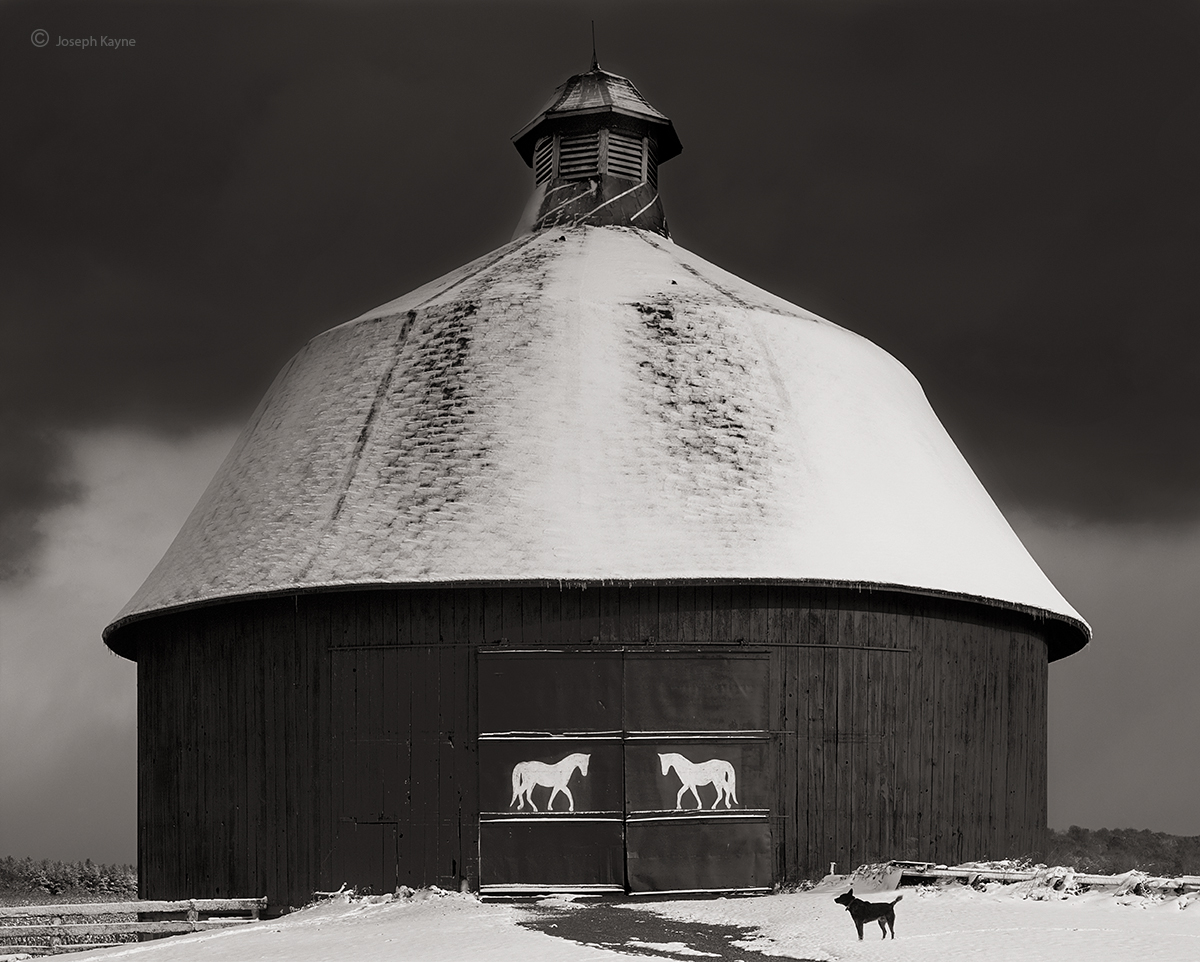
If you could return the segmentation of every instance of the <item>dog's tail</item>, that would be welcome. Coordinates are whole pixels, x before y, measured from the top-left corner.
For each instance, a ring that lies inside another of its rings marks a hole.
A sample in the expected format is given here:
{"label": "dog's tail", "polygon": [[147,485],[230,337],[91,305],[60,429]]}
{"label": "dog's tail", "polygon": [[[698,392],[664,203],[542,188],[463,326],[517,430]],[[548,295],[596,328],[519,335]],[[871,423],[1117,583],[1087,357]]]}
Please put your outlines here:
{"label": "dog's tail", "polygon": [[897,903],[903,898],[903,894],[899,895],[890,903],[889,904],[894,906]]}

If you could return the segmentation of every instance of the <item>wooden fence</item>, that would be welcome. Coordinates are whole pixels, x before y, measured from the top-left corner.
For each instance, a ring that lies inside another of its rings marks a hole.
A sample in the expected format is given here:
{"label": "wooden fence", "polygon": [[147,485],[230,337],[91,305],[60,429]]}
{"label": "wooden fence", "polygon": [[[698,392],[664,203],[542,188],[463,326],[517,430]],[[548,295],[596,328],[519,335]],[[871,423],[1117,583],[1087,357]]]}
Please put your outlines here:
{"label": "wooden fence", "polygon": [[[268,900],[261,898],[250,898],[55,904],[0,907],[0,955],[15,953],[42,955],[109,947],[124,940],[120,936],[134,936],[138,941],[241,925],[257,920]],[[120,921],[95,921],[108,916],[126,916]],[[66,921],[69,917],[89,921]],[[95,942],[96,938],[109,938],[104,942]]]}
{"label": "wooden fence", "polygon": [[935,865],[930,863],[896,861],[888,864],[890,872],[898,873],[898,884],[919,884],[951,879],[970,884],[985,881],[1012,883],[1042,879],[1058,888],[1078,886],[1115,889],[1114,895],[1137,890],[1181,893],[1200,891],[1200,876],[1190,875],[1159,877],[1133,871],[1117,875],[1100,875],[1044,868],[1023,870],[988,867]]}

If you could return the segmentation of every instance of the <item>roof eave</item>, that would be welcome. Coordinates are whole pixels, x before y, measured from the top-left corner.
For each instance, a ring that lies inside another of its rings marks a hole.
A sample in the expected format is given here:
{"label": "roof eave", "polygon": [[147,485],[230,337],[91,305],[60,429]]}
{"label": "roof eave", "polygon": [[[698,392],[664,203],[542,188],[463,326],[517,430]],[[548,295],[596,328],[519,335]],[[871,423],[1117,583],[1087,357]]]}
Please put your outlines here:
{"label": "roof eave", "polygon": [[226,593],[129,613],[116,619],[102,631],[103,642],[117,655],[137,661],[136,647],[124,629],[136,623],[162,616],[224,604],[335,591],[490,587],[509,586],[534,587],[587,587],[613,585],[630,586],[640,585],[747,584],[834,588],[869,592],[879,591],[938,598],[1016,611],[1047,623],[1046,639],[1049,663],[1079,652],[1092,641],[1092,629],[1085,620],[1064,613],[1016,602],[953,591],[879,582],[810,578],[749,577],[737,578],[545,578],[455,579],[408,582],[397,582],[365,580],[290,586],[263,590]]}

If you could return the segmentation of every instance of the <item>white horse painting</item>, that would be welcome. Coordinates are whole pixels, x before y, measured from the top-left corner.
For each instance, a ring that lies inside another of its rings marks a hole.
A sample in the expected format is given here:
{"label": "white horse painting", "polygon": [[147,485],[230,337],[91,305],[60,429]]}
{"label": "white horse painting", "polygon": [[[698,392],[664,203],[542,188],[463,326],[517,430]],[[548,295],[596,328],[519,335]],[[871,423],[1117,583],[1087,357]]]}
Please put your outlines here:
{"label": "white horse painting", "polygon": [[676,810],[682,810],[683,796],[690,791],[696,799],[698,809],[704,807],[698,792],[698,787],[711,784],[716,790],[716,797],[711,807],[714,810],[723,799],[727,809],[731,807],[731,801],[737,804],[736,789],[736,778],[733,766],[728,760],[716,759],[696,763],[677,753],[659,753],[659,757],[664,777],[673,768],[683,784],[677,795]]}
{"label": "white horse painting", "polygon": [[521,810],[527,801],[533,811],[539,811],[531,796],[535,787],[542,786],[551,788],[547,809],[552,811],[555,798],[560,792],[567,797],[570,812],[574,810],[574,799],[567,785],[577,769],[583,777],[587,777],[590,754],[572,753],[553,765],[534,760],[518,762],[512,770],[512,787],[513,791],[510,807],[515,804]]}

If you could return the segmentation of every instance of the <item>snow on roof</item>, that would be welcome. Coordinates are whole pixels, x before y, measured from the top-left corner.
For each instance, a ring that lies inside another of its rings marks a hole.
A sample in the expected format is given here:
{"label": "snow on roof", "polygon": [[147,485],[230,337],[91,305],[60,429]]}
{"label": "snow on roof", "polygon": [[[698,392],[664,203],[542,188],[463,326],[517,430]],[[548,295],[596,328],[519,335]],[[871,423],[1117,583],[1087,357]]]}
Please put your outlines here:
{"label": "snow on roof", "polygon": [[529,581],[749,580],[895,587],[1000,603],[1067,623],[1082,646],[1090,630],[1034,562],[946,433],[911,373],[878,346],[719,269],[658,235],[632,229],[581,227],[527,235],[419,289],[312,339],[283,369],[165,556],[104,635],[143,615],[216,600],[327,587]]}

